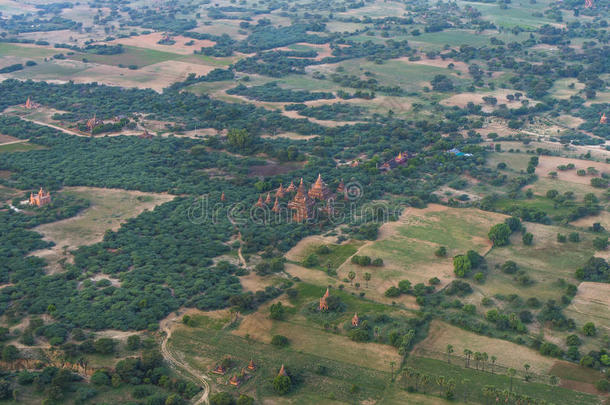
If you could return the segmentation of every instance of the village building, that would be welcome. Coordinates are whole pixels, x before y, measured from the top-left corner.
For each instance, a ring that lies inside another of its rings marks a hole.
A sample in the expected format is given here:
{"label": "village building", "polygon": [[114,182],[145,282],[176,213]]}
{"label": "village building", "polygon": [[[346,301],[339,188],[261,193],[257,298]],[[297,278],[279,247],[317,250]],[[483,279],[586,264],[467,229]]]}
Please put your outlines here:
{"label": "village building", "polygon": [[29,203],[30,205],[39,207],[44,206],[50,203],[51,203],[51,195],[49,191],[44,191],[41,187],[39,191],[37,194],[31,193],[30,196]]}

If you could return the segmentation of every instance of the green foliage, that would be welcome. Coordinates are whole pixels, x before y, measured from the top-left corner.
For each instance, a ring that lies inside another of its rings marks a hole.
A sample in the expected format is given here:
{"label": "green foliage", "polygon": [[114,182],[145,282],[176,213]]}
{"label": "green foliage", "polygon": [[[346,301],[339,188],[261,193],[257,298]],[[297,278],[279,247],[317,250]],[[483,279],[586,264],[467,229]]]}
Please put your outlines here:
{"label": "green foliage", "polygon": [[511,234],[511,229],[507,224],[503,223],[501,224],[497,224],[493,226],[490,230],[488,234],[490,241],[492,241],[493,245],[498,247],[507,245],[509,243],[509,239]]}
{"label": "green foliage", "polygon": [[284,316],[285,312],[285,309],[281,302],[277,302],[277,303],[271,305],[270,308],[270,318],[276,320],[282,320]]}
{"label": "green foliage", "polygon": [[467,255],[458,255],[454,257],[453,262],[454,268],[454,272],[457,277],[466,277],[469,273],[473,266],[470,260]]}
{"label": "green foliage", "polygon": [[585,336],[594,336],[597,334],[597,330],[594,323],[592,322],[588,322],[582,326],[582,331]]}
{"label": "green foliage", "polygon": [[278,375],[273,380],[273,386],[276,393],[280,395],[284,395],[288,393],[291,389],[291,385],[292,383],[290,377],[286,376]]}
{"label": "green foliage", "polygon": [[271,340],[271,343],[272,345],[281,347],[286,346],[290,343],[289,342],[288,338],[282,335],[274,335]]}

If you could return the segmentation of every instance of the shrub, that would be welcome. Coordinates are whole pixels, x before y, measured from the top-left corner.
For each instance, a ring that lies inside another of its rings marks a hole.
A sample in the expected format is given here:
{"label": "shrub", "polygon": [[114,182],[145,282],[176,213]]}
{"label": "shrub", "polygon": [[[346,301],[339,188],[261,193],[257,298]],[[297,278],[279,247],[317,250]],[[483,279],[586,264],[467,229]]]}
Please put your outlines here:
{"label": "shrub", "polygon": [[289,342],[288,338],[282,335],[275,335],[272,337],[271,344],[280,347],[287,346]]}
{"label": "shrub", "polygon": [[384,294],[387,297],[397,297],[399,296],[401,292],[397,287],[393,286],[392,286],[386,290]]}
{"label": "shrub", "polygon": [[[428,282],[429,282],[430,285],[436,285],[440,284],[440,279],[437,277],[432,277],[434,278],[430,278]],[[400,288],[400,283],[399,286]]]}
{"label": "shrub", "polygon": [[229,393],[225,392],[219,392],[210,396],[209,401],[210,399],[210,405],[233,405],[235,404],[234,399]]}
{"label": "shrub", "polygon": [[274,378],[273,382],[273,386],[276,393],[280,395],[284,395],[288,393],[290,391],[291,387],[291,382],[290,377],[286,376],[279,375]]}
{"label": "shrub", "polygon": [[589,322],[584,325],[583,326],[582,331],[585,336],[595,336],[597,332],[596,329],[596,328],[593,322]]}
{"label": "shrub", "polygon": [[277,303],[271,305],[270,308],[270,318],[275,320],[279,320],[283,319],[285,313],[285,309],[281,302],[277,302]]}
{"label": "shrub", "polygon": [[306,267],[310,268],[318,265],[319,263],[319,259],[317,255],[312,253],[313,254],[308,255],[303,262],[303,265]]}
{"label": "shrub", "polygon": [[469,273],[472,268],[472,264],[467,255],[456,255],[453,260],[454,268],[454,273],[459,277],[465,277]]}
{"label": "shrub", "polygon": [[582,343],[581,339],[576,335],[574,334],[567,336],[566,340],[566,344],[569,346],[580,346]]}
{"label": "shrub", "polygon": [[398,288],[400,292],[400,293],[407,294],[411,292],[411,282],[408,280],[401,280],[398,284]]}
{"label": "shrub", "polygon": [[533,244],[533,234],[528,232],[526,232],[523,236],[522,238],[523,244],[528,246]]}
{"label": "shrub", "polygon": [[382,267],[384,264],[383,259],[381,258],[375,258],[371,263],[371,265],[378,267]]}
{"label": "shrub", "polygon": [[331,253],[330,252],[330,248],[326,245],[321,245],[316,249],[316,253],[322,255]]}
{"label": "shrub", "polygon": [[560,243],[565,243],[567,239],[566,236],[560,233],[558,233],[557,236],[557,241]]}
{"label": "shrub", "polygon": [[568,240],[571,242],[576,243],[580,242],[580,237],[578,232],[573,232],[568,235]]}
{"label": "shrub", "polygon": [[608,237],[596,237],[593,241],[593,245],[596,250],[606,250],[606,249],[608,245]]}
{"label": "shrub", "polygon": [[445,246],[441,246],[435,250],[435,255],[438,257],[446,257],[447,253],[447,249]]}
{"label": "shrub", "polygon": [[502,264],[501,268],[502,272],[506,273],[507,274],[515,274],[518,269],[518,268],[517,264],[513,261],[509,260]]}
{"label": "shrub", "polygon": [[109,386],[111,381],[109,375],[106,370],[96,370],[91,377],[91,380],[92,384],[100,386]]}

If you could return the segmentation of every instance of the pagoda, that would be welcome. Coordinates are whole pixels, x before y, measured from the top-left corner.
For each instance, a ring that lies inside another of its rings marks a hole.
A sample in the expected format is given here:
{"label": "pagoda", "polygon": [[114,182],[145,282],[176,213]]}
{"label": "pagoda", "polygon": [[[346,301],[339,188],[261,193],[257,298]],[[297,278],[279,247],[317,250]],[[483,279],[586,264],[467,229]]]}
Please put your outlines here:
{"label": "pagoda", "polygon": [[337,193],[340,194],[344,193],[345,189],[345,185],[343,181],[343,179],[342,178],[337,188]]}
{"label": "pagoda", "polygon": [[86,122],[86,126],[90,133],[91,132],[92,133],[94,128],[100,125],[103,125],[103,121],[97,118],[96,115],[95,113],[93,117]]}
{"label": "pagoda", "polygon": [[41,106],[40,105],[40,104],[31,101],[30,97],[28,97],[24,105],[24,108],[27,109],[35,109]]}
{"label": "pagoda", "polygon": [[360,319],[358,317],[357,313],[355,313],[351,321],[352,326],[354,327],[358,327],[360,323]]}
{"label": "pagoda", "polygon": [[278,373],[278,376],[283,376],[288,377],[288,375],[285,369],[285,368],[284,364],[282,364],[280,369]]}
{"label": "pagoda", "polygon": [[226,372],[225,368],[221,365],[219,364],[213,371],[212,369],[212,373],[222,375],[224,375]]}
{"label": "pagoda", "polygon": [[40,207],[48,204],[51,203],[51,195],[49,191],[45,192],[41,187],[38,193],[36,194],[31,193],[30,196],[29,203],[30,205]]}
{"label": "pagoda", "polygon": [[259,196],[259,198],[256,204],[254,205],[257,207],[262,208],[264,206],[264,202],[263,201],[262,196]]}
{"label": "pagoda", "polygon": [[138,138],[143,139],[152,139],[153,136],[146,130],[148,129],[144,129],[144,132],[142,134],[138,135]]}
{"label": "pagoda", "polygon": [[606,113],[603,113],[600,118],[600,124],[606,124],[607,122],[607,118],[605,114]]}
{"label": "pagoda", "polygon": [[326,311],[329,309],[327,301],[327,299],[329,296],[330,294],[329,289],[328,287],[324,295],[320,299],[319,306],[319,310],[322,311]]}
{"label": "pagoda", "polygon": [[272,212],[277,213],[281,212],[280,211],[279,200],[277,196],[274,203],[274,204],[272,208]]}
{"label": "pagoda", "polygon": [[225,202],[226,200],[225,194],[224,191],[221,194],[220,200],[221,202]]}
{"label": "pagoda", "polygon": [[251,359],[247,367],[249,371],[250,370],[252,371],[256,370],[256,366],[253,361],[252,359]]}
{"label": "pagoda", "polygon": [[291,181],[290,185],[289,186],[286,190],[286,192],[291,193],[297,190],[296,189],[296,188],[293,182]]}
{"label": "pagoda", "polygon": [[320,173],[316,181],[309,191],[308,194],[310,198],[314,198],[323,201],[327,200],[330,197],[331,193],[324,181],[322,179]]}
{"label": "pagoda", "polygon": [[300,222],[311,218],[312,217],[314,201],[310,198],[306,192],[304,184],[302,178],[296,194],[292,201],[288,202],[288,208],[289,208],[295,211],[293,217],[295,221]]}
{"label": "pagoda", "polygon": [[270,193],[268,193],[265,200],[265,204],[268,205],[272,202],[271,195],[270,197]]}
{"label": "pagoda", "polygon": [[280,185],[276,192],[276,198],[283,198],[285,195],[285,191],[282,184],[280,184]]}

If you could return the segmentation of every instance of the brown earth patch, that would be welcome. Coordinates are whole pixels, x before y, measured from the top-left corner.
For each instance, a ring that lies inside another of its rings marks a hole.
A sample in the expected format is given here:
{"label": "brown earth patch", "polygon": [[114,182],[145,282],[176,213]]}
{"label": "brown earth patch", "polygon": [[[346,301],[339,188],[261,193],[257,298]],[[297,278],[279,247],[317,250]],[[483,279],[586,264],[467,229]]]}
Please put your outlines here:
{"label": "brown earth patch", "polygon": [[[203,47],[211,47],[215,45],[215,41],[205,40],[200,40],[189,38],[179,35],[170,37],[176,43],[172,45],[157,44],[166,34],[159,32],[149,34],[117,39],[109,42],[112,43],[119,44],[157,50],[185,55],[193,54],[193,50],[199,50]],[[192,40],[194,44],[190,46],[184,44]]]}
{"label": "brown earth patch", "polygon": [[[593,167],[599,171],[599,173],[610,173],[610,165],[606,163],[568,158],[549,156],[539,156],[539,164],[536,171],[544,175],[545,175],[553,171],[557,172],[558,179],[574,183],[589,185],[592,177],[594,176],[589,175],[581,176],[577,176],[577,170],[582,169],[586,169],[589,167]],[[575,164],[575,169],[563,171],[558,170],[557,166],[570,164],[569,163]]]}
{"label": "brown earth patch", "polygon": [[5,144],[19,142],[24,141],[17,138],[11,136],[0,134],[0,144]]}
{"label": "brown earth patch", "polygon": [[411,61],[406,57],[396,59],[410,64],[430,66],[434,67],[443,68],[448,68],[448,65],[452,63],[454,65],[453,70],[459,71],[463,73],[468,73],[468,65],[465,63],[460,61],[456,61],[452,59],[448,59],[436,58],[435,59],[425,58],[415,61]]}
{"label": "brown earth patch", "polygon": [[[498,104],[506,104],[510,107],[514,106],[515,108],[521,105],[520,101],[516,101],[510,102],[506,99],[506,95],[515,93],[515,91],[508,89],[499,89],[486,93],[469,93],[469,92],[457,94],[440,101],[440,104],[451,106],[457,106],[463,108],[465,108],[469,102],[479,105],[485,105],[483,107],[492,111],[493,107],[484,103],[483,97],[490,96],[496,97],[498,101]],[[520,100],[529,100],[532,106],[538,103],[537,101],[528,99],[522,96]]]}

